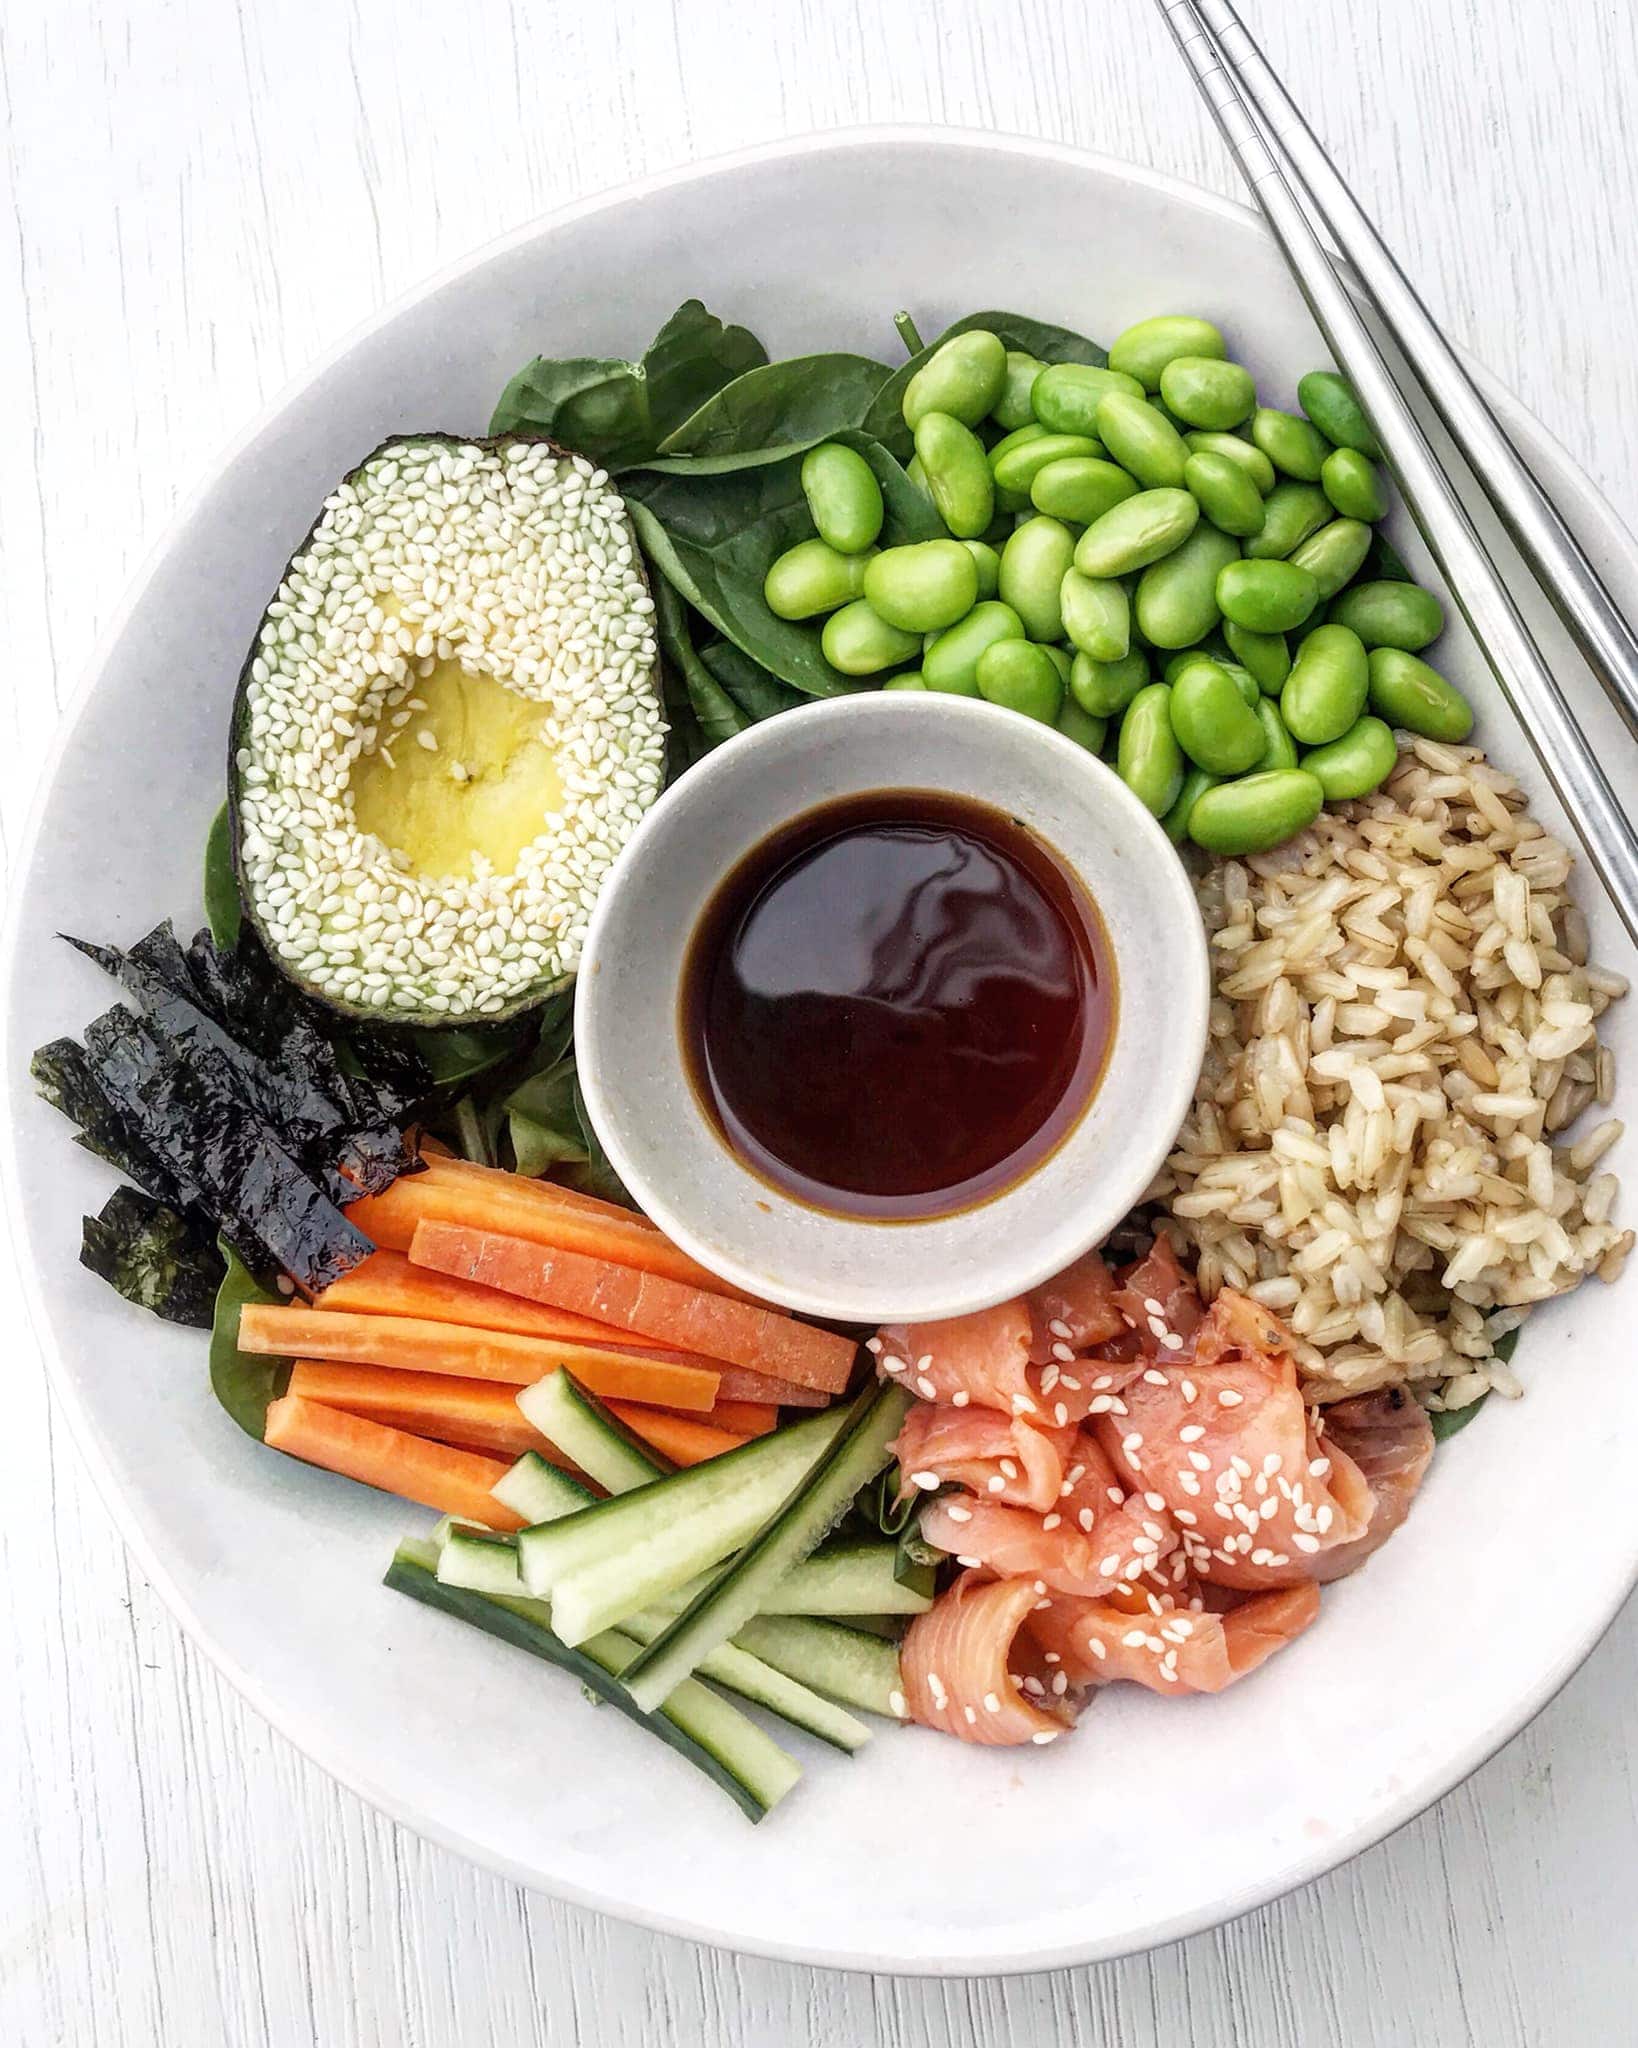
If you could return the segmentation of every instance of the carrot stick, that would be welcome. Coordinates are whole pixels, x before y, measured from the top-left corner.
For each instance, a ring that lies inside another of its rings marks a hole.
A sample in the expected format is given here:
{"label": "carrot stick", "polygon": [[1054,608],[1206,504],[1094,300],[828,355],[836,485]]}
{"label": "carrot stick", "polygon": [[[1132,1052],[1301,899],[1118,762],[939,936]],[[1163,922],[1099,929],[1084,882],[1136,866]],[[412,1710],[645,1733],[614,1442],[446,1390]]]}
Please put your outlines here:
{"label": "carrot stick", "polygon": [[720,1396],[710,1412],[700,1419],[714,1427],[751,1437],[770,1433],[778,1424],[778,1409],[773,1404],[722,1400]]}
{"label": "carrot stick", "polygon": [[419,1225],[410,1252],[414,1263],[618,1324],[654,1341],[776,1374],[832,1394],[843,1390],[857,1352],[853,1341],[804,1325],[778,1312],[734,1300],[645,1271],[507,1235],[430,1220]]}
{"label": "carrot stick", "polygon": [[240,1313],[239,1346],[252,1354],[344,1362],[518,1385],[530,1384],[564,1365],[598,1396],[638,1399],[695,1413],[707,1412],[714,1403],[718,1377],[713,1372],[640,1355],[467,1328],[406,1317],[346,1314],[294,1307],[247,1304]]}
{"label": "carrot stick", "polygon": [[568,1461],[530,1424],[517,1405],[514,1386],[375,1366],[299,1359],[293,1364],[288,1392],[442,1441],[513,1457],[532,1449],[568,1470]]}
{"label": "carrot stick", "polygon": [[715,1427],[691,1417],[684,1417],[631,1403],[610,1402],[610,1411],[634,1433],[680,1466],[694,1465],[738,1447],[750,1439],[746,1435]]}
{"label": "carrot stick", "polygon": [[501,1172],[480,1181],[448,1173],[440,1162],[423,1173],[401,1177],[380,1194],[348,1204],[347,1217],[380,1248],[408,1250],[417,1226],[426,1220],[548,1245],[653,1274],[711,1293],[745,1301],[751,1299],[695,1262],[652,1226],[622,1211],[606,1216],[598,1212],[540,1197],[541,1184]]}
{"label": "carrot stick", "polygon": [[719,1375],[719,1399],[805,1408],[821,1408],[828,1405],[830,1397],[827,1393],[740,1367],[724,1364]]}
{"label": "carrot stick", "polygon": [[621,1334],[589,1318],[524,1301],[520,1298],[416,1267],[402,1251],[379,1250],[316,1296],[313,1306],[326,1311],[394,1315],[542,1338],[620,1344]]}
{"label": "carrot stick", "polygon": [[267,1408],[264,1439],[270,1446],[310,1463],[436,1510],[496,1529],[521,1528],[523,1519],[493,1499],[490,1490],[507,1471],[507,1461],[449,1447],[363,1417],[353,1415],[293,1393],[286,1393]]}
{"label": "carrot stick", "polygon": [[445,1154],[425,1160],[432,1177],[464,1181],[473,1186],[502,1189],[508,1194],[520,1193],[544,1205],[574,1210],[613,1222],[634,1225],[657,1233],[658,1227],[640,1211],[590,1195],[549,1180],[532,1178]]}

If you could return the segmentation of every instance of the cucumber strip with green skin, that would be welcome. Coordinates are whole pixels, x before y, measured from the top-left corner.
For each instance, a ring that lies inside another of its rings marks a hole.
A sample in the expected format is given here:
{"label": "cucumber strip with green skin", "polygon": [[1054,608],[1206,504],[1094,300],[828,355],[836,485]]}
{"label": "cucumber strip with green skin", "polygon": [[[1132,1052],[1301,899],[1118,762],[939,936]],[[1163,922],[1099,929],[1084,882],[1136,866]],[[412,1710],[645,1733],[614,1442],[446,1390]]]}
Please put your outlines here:
{"label": "cucumber strip with green skin", "polygon": [[515,1543],[508,1536],[458,1526],[450,1529],[438,1549],[436,1575],[441,1583],[492,1596],[522,1597],[526,1592],[519,1568]]}
{"label": "cucumber strip with green skin", "polygon": [[812,1552],[847,1509],[860,1488],[885,1465],[912,1398],[900,1386],[867,1387],[845,1413],[844,1426],[822,1456],[744,1549],[630,1666],[621,1679],[637,1704],[650,1712],[716,1648],[756,1614],[761,1603],[788,1571]]}
{"label": "cucumber strip with green skin", "polygon": [[591,1504],[595,1498],[588,1488],[556,1467],[535,1450],[523,1453],[490,1491],[493,1498],[522,1517],[526,1524],[545,1522]]}
{"label": "cucumber strip with green skin", "polygon": [[902,1568],[895,1545],[886,1541],[826,1545],[792,1568],[768,1593],[757,1612],[764,1614],[850,1618],[855,1616],[914,1615],[924,1612],[933,1604],[935,1575],[931,1567]]}
{"label": "cucumber strip with green skin", "polygon": [[[750,1651],[736,1639],[718,1646],[698,1667],[698,1676],[707,1678],[848,1754],[855,1753],[871,1740],[871,1730],[847,1711],[845,1707]],[[647,1610],[627,1618],[618,1631],[646,1647],[669,1626],[669,1615]]]}
{"label": "cucumber strip with green skin", "polygon": [[761,1819],[800,1778],[800,1767],[757,1725],[695,1680],[653,1716],[636,1710],[617,1679],[640,1647],[629,1637],[610,1630],[577,1650],[564,1645],[549,1626],[549,1609],[534,1601],[497,1599],[439,1582],[431,1544],[408,1538],[400,1543],[385,1577],[386,1585],[425,1605],[447,1613],[570,1673],[597,1697],[658,1738],[724,1790],[753,1822]]}
{"label": "cucumber strip with green skin", "polygon": [[519,1551],[525,1582],[534,1595],[553,1599],[556,1632],[572,1645],[659,1599],[741,1548],[796,1489],[848,1424],[848,1410],[815,1416],[692,1467],[519,1534]]}
{"label": "cucumber strip with green skin", "polygon": [[907,1717],[898,1644],[836,1622],[808,1617],[760,1615],[745,1623],[734,1638],[735,1644],[793,1680],[852,1707],[899,1720]]}
{"label": "cucumber strip with green skin", "polygon": [[611,1494],[623,1494],[675,1470],[642,1443],[566,1371],[560,1368],[517,1394],[518,1406],[528,1421],[580,1469]]}

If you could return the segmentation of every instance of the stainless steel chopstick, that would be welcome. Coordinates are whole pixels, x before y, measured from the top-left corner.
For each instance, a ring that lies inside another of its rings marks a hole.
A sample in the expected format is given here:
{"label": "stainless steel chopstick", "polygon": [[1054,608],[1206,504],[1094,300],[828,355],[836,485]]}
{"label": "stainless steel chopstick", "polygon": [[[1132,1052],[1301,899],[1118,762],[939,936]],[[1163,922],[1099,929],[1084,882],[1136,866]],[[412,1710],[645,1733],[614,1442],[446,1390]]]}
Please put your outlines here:
{"label": "stainless steel chopstick", "polygon": [[1516,449],[1373,223],[1338,171],[1242,21],[1232,0],[1199,0],[1198,8],[1262,129],[1282,145],[1400,350],[1414,366],[1429,400],[1628,729],[1638,738],[1638,634],[1620,612],[1597,571]]}
{"label": "stainless steel chopstick", "polygon": [[1406,503],[1566,811],[1631,937],[1638,943],[1638,832],[1626,815],[1462,502],[1320,239],[1299,172],[1276,134],[1261,124],[1198,0],[1156,0],[1259,204],[1337,363],[1348,375],[1378,435]]}

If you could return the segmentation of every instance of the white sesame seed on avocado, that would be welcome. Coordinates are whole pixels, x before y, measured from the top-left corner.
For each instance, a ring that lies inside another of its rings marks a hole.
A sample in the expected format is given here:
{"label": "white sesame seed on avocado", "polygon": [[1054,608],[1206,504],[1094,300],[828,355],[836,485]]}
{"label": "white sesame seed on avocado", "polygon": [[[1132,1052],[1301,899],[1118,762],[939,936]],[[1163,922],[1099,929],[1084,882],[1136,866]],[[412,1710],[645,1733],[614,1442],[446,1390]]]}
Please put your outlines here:
{"label": "white sesame seed on avocado", "polygon": [[419,436],[386,443],[335,488],[268,607],[238,690],[231,761],[236,858],[245,905],[277,963],[321,998],[351,1012],[432,1025],[501,1018],[542,999],[574,974],[600,880],[663,784],[665,735],[651,598],[623,501],[602,470],[543,441],[478,442]]}

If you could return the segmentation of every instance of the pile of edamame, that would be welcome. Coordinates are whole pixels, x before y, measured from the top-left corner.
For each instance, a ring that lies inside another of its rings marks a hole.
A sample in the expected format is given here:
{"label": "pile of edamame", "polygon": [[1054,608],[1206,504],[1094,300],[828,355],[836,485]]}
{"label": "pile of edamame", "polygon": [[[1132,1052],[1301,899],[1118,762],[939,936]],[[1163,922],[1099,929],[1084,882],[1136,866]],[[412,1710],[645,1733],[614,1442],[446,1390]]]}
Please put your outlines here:
{"label": "pile of edamame", "polygon": [[1453,742],[1469,735],[1473,714],[1459,691],[1420,657],[1445,624],[1439,598],[1411,582],[1360,578],[1388,501],[1376,440],[1349,386],[1336,372],[1314,371],[1298,384],[1301,415],[1260,405],[1251,373],[1229,359],[1223,334],[1205,319],[1170,314],[1141,321],[1118,336],[1105,366],[1041,362],[977,328],[950,338],[908,381],[902,408],[916,448],[909,474],[935,505],[949,537],[881,549],[882,491],[867,461],[839,442],[812,448],[800,476],[817,535],[786,551],[766,574],[765,601],[781,619],[821,619],[824,657],[847,677],[884,677],[883,688],[977,695],[1047,723],[1106,758],[1172,837],[1224,856],[1266,851],[1307,828],[1325,805],[1363,796],[1386,780],[1397,759],[1396,729]]}

